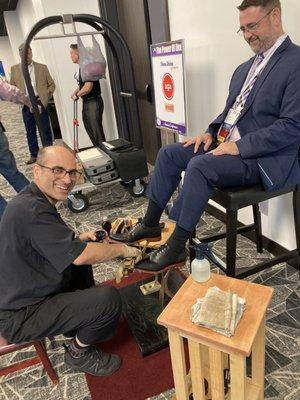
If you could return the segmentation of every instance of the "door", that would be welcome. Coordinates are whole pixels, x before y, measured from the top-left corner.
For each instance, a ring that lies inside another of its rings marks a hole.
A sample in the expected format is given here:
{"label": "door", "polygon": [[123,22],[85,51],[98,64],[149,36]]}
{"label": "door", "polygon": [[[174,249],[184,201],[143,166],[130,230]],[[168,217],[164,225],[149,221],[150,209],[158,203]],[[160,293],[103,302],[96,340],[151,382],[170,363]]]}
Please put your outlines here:
{"label": "door", "polygon": [[[132,57],[138,103],[139,114],[141,126],[142,143],[147,155],[147,159],[150,164],[154,164],[158,150],[161,146],[160,132],[155,125],[155,107],[152,92],[153,88],[152,81],[151,64],[149,47],[152,42],[152,36],[155,41],[164,41],[169,39],[168,23],[161,24],[156,15],[162,16],[165,20],[167,16],[166,7],[166,0],[161,0],[149,1],[149,7],[147,0],[100,0],[101,17],[113,24],[123,36],[129,48]],[[155,26],[155,35],[151,35],[151,24]],[[162,37],[157,37],[157,32],[162,32]],[[157,29],[158,22],[164,29]],[[162,8],[164,12],[160,12]]]}

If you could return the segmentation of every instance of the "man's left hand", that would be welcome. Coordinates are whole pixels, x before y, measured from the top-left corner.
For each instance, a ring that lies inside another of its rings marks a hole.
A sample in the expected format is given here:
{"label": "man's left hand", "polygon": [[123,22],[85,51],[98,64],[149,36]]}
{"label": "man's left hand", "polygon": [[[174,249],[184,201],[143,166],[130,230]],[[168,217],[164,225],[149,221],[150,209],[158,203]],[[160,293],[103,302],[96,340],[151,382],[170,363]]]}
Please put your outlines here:
{"label": "man's left hand", "polygon": [[92,241],[96,241],[96,239],[97,239],[95,234],[96,230],[91,230],[93,231],[89,231],[81,233],[78,237],[78,239],[82,242]]}
{"label": "man's left hand", "polygon": [[218,147],[213,150],[208,153],[210,153],[216,156],[225,155],[236,155],[240,154],[239,151],[239,150],[235,142],[223,142],[225,143],[221,143]]}

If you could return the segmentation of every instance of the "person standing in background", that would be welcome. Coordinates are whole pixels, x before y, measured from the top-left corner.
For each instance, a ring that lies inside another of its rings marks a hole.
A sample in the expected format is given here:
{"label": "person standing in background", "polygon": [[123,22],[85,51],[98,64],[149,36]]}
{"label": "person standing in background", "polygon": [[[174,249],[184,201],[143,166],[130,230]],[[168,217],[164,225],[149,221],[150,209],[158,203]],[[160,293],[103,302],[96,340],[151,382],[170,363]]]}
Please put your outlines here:
{"label": "person standing in background", "polygon": [[[91,141],[92,141],[93,145],[99,147],[102,142],[106,140],[102,124],[102,119],[104,107],[103,100],[101,96],[101,88],[99,80],[83,82],[81,77],[80,68],[75,76],[79,85],[70,97],[76,102],[80,97],[83,102],[82,113],[82,117],[85,129],[88,134]],[[70,44],[70,56],[73,63],[78,65],[79,61],[79,53],[77,44]]]}
{"label": "person standing in background", "polygon": [[[13,154],[9,148],[9,143],[7,138],[5,134],[5,129],[2,123],[0,117],[0,173],[10,184],[17,192],[20,192],[23,188],[29,184],[29,182],[27,179],[17,168],[16,162]],[[25,105],[29,108],[31,107],[30,101],[27,96],[23,94],[20,90],[4,81],[0,78],[0,99],[3,100]],[[7,202],[0,193],[0,221],[7,204]]]}
{"label": "person standing in background", "polygon": [[[46,145],[52,145],[53,142],[48,110],[47,108],[49,101],[52,97],[55,89],[55,84],[46,65],[33,61],[33,54],[30,46],[27,53],[27,62],[32,85],[41,110],[40,117],[46,140]],[[22,111],[23,120],[25,125],[29,150],[30,152],[30,157],[26,164],[31,164],[35,162],[39,148],[37,137],[37,128],[35,119],[33,114],[28,106],[24,105]],[[21,68],[21,64],[12,66],[10,83],[18,88],[23,92],[26,93],[25,83]],[[21,55],[24,45],[23,43],[19,47],[19,54]]]}

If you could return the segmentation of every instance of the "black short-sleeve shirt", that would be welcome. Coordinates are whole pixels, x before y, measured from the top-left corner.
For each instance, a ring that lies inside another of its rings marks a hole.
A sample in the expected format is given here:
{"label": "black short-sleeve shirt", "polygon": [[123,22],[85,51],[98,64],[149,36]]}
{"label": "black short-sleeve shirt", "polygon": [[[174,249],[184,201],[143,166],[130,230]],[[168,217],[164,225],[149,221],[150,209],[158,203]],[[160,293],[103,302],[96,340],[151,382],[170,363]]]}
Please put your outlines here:
{"label": "black short-sleeve shirt", "polygon": [[[85,95],[81,96],[81,97],[83,101],[86,100],[93,98],[94,98],[101,95],[101,88],[99,80],[95,81],[87,81],[87,82],[91,82],[93,85],[92,90],[88,93]],[[79,88],[81,89],[84,85],[86,82],[83,82],[82,79],[80,71],[80,68],[79,71]]]}
{"label": "black short-sleeve shirt", "polygon": [[64,222],[53,205],[47,199],[35,184],[32,183],[9,202],[2,217],[0,227],[0,310],[16,310],[39,302],[49,296],[66,290],[67,267],[80,255],[87,245],[74,237],[74,233]]}

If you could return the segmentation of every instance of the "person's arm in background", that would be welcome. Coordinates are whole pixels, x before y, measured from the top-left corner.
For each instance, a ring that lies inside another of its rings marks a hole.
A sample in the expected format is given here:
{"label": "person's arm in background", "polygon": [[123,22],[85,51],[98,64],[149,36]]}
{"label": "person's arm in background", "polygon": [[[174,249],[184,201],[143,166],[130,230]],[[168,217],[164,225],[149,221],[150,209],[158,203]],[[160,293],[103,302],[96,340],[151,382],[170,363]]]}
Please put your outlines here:
{"label": "person's arm in background", "polygon": [[71,98],[72,99],[75,101],[76,100],[78,100],[78,96],[77,95],[78,91],[80,90],[78,86],[75,91],[72,93]]}
{"label": "person's arm in background", "polygon": [[10,82],[8,82],[12,85],[16,86],[15,74],[15,70],[14,66],[11,67],[10,76]]}
{"label": "person's arm in background", "polygon": [[93,82],[85,82],[83,86],[80,90],[78,90],[76,94],[78,96],[76,97],[81,97],[87,94],[92,90],[93,86]]}
{"label": "person's arm in background", "polygon": [[0,80],[0,96],[2,100],[13,102],[13,103],[18,104],[25,105],[31,108],[31,103],[27,95],[26,95],[15,86],[6,82],[1,79]]}

